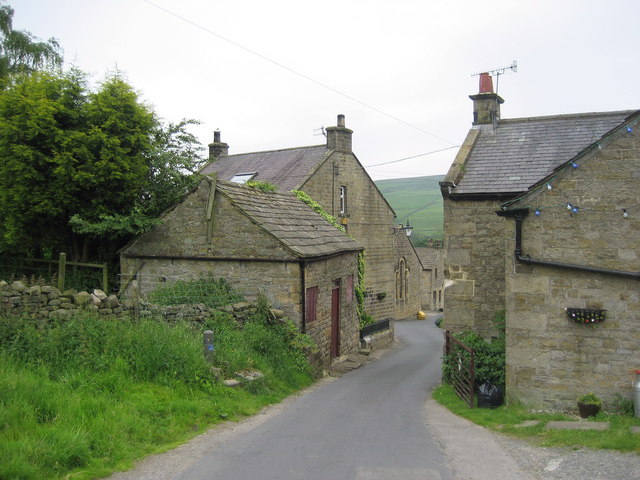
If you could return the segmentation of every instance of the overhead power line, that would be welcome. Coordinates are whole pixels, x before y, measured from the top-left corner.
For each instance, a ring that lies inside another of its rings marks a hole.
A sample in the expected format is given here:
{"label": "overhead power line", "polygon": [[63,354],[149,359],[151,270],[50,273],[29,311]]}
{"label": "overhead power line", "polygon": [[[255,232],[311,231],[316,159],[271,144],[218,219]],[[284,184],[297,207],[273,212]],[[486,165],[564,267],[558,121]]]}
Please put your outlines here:
{"label": "overhead power line", "polygon": [[201,25],[164,7],[157,4],[150,0],[142,0],[146,3],[184,22],[247,52],[302,78],[365,107],[389,118],[435,138],[455,146],[455,143],[404,120],[366,103],[352,96],[338,90],[307,75],[296,70],[270,58],[235,41],[217,33],[212,30]]}
{"label": "overhead power line", "polygon": [[436,153],[459,147],[459,145],[454,145],[449,147],[437,150],[424,153],[411,156],[396,160],[384,162],[372,165],[365,165],[366,168],[374,167],[391,164],[400,162]]}

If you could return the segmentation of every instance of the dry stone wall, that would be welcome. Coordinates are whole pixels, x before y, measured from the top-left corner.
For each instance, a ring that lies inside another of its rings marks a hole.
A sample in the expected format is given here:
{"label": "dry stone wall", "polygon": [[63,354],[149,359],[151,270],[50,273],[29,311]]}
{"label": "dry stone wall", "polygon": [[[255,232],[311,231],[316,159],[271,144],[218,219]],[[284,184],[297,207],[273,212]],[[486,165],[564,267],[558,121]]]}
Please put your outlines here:
{"label": "dry stone wall", "polygon": [[56,287],[36,285],[28,286],[25,282],[19,281],[8,282],[0,280],[0,313],[9,317],[29,316],[37,318],[65,318],[70,316],[78,310],[83,310],[95,312],[108,318],[115,318],[124,314],[124,310],[116,295],[108,295],[98,288],[91,293],[85,291],[79,292],[72,289],[61,291]]}
{"label": "dry stone wall", "polygon": [[[56,287],[44,285],[29,285],[24,281],[0,282],[0,315],[11,317],[20,317],[25,316],[43,319],[65,319],[81,311],[96,312],[107,319],[111,319],[133,314],[133,303],[130,299],[121,302],[115,294],[109,295],[96,288],[92,293],[70,289],[62,292]],[[193,323],[203,323],[209,318],[219,312],[223,312],[233,316],[236,321],[242,324],[257,313],[258,307],[254,302],[239,302],[217,308],[209,307],[204,304],[195,304],[168,306],[160,306],[142,301],[139,305],[139,315],[143,317],[158,316],[169,322],[186,321]],[[282,320],[287,317],[283,310],[271,308],[270,312],[274,319]]]}

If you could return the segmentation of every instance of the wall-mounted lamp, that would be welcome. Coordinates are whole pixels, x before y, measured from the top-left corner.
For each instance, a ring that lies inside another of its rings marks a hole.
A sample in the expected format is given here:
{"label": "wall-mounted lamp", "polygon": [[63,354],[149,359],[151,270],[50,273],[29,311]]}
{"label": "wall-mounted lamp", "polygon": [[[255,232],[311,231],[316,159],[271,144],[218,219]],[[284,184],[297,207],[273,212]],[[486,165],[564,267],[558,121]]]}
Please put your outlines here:
{"label": "wall-mounted lamp", "polygon": [[411,236],[413,230],[413,226],[410,225],[409,220],[407,220],[407,222],[406,226],[401,224],[397,226],[392,227],[392,231],[395,235],[395,233],[399,233],[400,231],[404,231],[407,237]]}

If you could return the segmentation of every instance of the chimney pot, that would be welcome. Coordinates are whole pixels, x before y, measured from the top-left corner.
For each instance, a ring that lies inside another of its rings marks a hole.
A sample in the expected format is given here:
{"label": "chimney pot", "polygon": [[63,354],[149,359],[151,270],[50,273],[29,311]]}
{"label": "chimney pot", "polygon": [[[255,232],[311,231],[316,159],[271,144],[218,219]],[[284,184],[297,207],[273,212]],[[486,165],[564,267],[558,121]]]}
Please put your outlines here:
{"label": "chimney pot", "polygon": [[337,116],[337,126],[333,127],[329,127],[325,128],[327,140],[327,148],[345,152],[352,152],[352,130],[345,127],[345,117],[342,113]]}
{"label": "chimney pot", "polygon": [[494,93],[493,87],[492,78],[488,73],[481,73],[479,79],[479,93]]}
{"label": "chimney pot", "polygon": [[209,144],[209,160],[214,161],[221,156],[225,156],[228,155],[229,148],[228,144],[221,142],[221,133],[219,130],[215,130],[213,143]]}

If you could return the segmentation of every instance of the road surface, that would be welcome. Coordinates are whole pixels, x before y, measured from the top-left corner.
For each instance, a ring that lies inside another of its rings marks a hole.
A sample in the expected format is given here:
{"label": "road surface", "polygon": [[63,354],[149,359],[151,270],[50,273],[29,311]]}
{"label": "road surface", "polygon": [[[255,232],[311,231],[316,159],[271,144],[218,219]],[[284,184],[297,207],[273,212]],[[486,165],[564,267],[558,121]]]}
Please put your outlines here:
{"label": "road surface", "polygon": [[230,480],[263,479],[317,480],[336,479],[379,480],[446,479],[451,478],[441,451],[430,435],[424,420],[425,399],[431,388],[440,381],[440,358],[442,350],[442,331],[434,327],[432,322],[396,322],[396,336],[404,346],[394,349],[381,359],[367,364],[299,398],[278,415],[256,428],[216,448],[183,472],[178,478],[193,480],[218,479]]}

